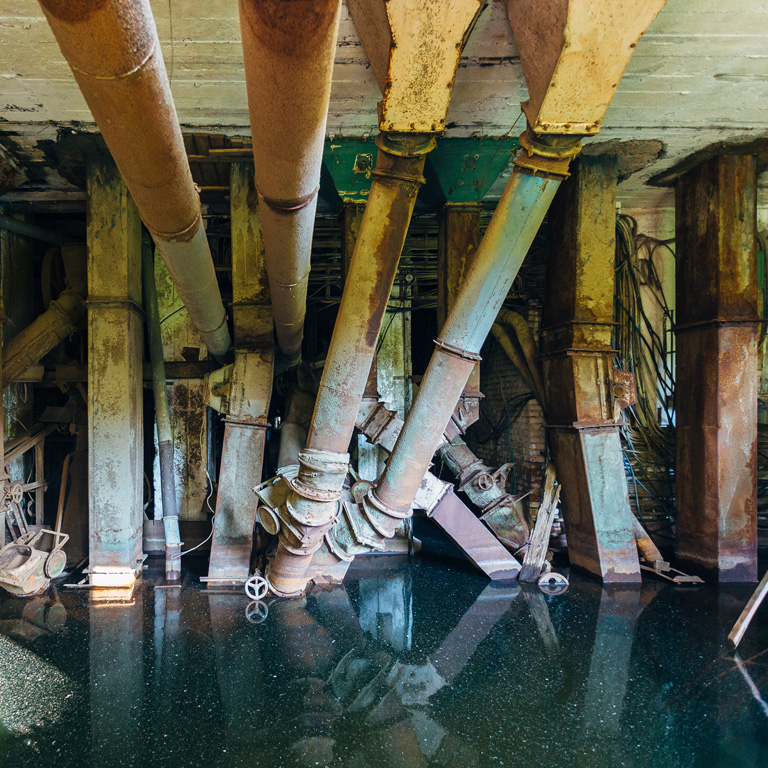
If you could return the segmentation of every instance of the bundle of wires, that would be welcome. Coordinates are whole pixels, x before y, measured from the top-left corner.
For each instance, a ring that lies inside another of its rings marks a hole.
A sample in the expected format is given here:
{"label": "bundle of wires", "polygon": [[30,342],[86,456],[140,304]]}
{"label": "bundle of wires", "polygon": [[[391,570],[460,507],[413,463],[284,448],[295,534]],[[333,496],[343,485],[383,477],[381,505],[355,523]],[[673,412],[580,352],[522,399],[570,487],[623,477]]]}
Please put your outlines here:
{"label": "bundle of wires", "polygon": [[640,233],[635,219],[626,215],[618,215],[616,227],[616,275],[614,299],[616,320],[614,346],[618,354],[617,366],[635,374],[638,402],[625,412],[625,424],[622,429],[626,471],[636,513],[640,520],[672,521],[674,508],[674,461],[675,457],[674,418],[674,376],[671,334],[673,315],[664,295],[657,262],[663,253],[674,255],[670,240],[659,240]]}

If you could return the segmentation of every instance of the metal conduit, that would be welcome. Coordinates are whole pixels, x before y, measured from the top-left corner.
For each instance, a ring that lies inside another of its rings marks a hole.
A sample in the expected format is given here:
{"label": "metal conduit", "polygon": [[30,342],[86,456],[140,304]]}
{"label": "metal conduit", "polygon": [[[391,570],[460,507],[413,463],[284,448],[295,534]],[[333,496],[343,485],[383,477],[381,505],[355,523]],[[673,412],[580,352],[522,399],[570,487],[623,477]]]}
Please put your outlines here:
{"label": "metal conduit", "polygon": [[166,387],[166,377],[154,266],[151,250],[151,242],[142,242],[142,279],[153,387],[158,442],[164,531],[166,548],[166,575],[177,577],[180,573],[181,545],[174,470],[174,455],[172,425]]}
{"label": "metal conduit", "polygon": [[566,177],[569,161],[580,149],[579,137],[535,136],[529,129],[521,138],[522,152],[515,161],[515,167],[440,335],[417,396],[380,480],[364,501],[364,506],[377,520],[377,528],[392,536],[399,521],[410,515],[411,505],[456,404],[479,357],[479,352],[562,179]]}
{"label": "metal conduit", "polygon": [[336,0],[240,0],[239,7],[254,160],[254,178],[259,197],[259,208],[278,345],[291,366],[300,363],[312,239],[341,2]]}
{"label": "metal conduit", "polygon": [[318,393],[306,447],[299,455],[300,468],[297,476],[289,479],[290,491],[280,512],[283,516],[277,555],[267,576],[272,592],[284,596],[300,594],[305,587],[312,554],[321,546],[324,535],[338,515],[340,497],[349,459],[347,451],[369,374],[382,321],[393,283],[422,176],[426,154],[436,143],[429,135],[380,134],[377,140],[379,151],[368,200],[356,243]]}
{"label": "metal conduit", "polygon": [[230,347],[230,338],[215,272],[200,214],[200,202],[192,180],[149,0],[89,0],[73,3],[68,0],[39,0],[43,11],[146,226],[149,230],[195,327],[213,356],[222,357]]}

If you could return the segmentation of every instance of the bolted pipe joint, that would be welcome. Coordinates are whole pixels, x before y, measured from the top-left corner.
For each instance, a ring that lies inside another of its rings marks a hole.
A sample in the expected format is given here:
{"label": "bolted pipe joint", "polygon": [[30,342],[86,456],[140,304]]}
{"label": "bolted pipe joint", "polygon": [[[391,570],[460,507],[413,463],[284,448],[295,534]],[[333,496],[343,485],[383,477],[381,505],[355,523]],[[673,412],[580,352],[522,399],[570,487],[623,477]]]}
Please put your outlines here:
{"label": "bolted pipe joint", "polygon": [[578,155],[582,147],[579,136],[555,134],[537,134],[530,126],[518,137],[522,149],[514,161],[516,169],[536,175],[544,175],[563,180],[569,176],[568,169],[571,160]]}
{"label": "bolted pipe joint", "polygon": [[270,591],[279,597],[294,597],[302,594],[308,580],[308,571],[313,555],[321,546],[326,533],[338,519],[341,508],[340,499],[349,464],[349,454],[313,449],[305,449],[299,453],[299,465],[284,468],[278,476],[254,489],[262,504],[258,513],[259,521],[268,532],[279,536],[278,550],[274,561],[266,576]]}

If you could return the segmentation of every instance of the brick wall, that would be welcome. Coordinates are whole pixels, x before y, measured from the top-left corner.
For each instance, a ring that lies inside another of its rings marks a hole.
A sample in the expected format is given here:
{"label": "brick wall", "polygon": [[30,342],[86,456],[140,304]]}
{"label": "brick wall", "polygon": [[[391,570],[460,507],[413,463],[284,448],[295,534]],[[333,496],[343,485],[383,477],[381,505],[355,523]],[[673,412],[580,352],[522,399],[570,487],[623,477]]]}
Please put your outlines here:
{"label": "brick wall", "polygon": [[[514,461],[515,465],[509,475],[508,490],[518,496],[527,495],[524,500],[525,508],[534,514],[541,500],[546,452],[545,424],[542,410],[536,400],[523,401],[530,390],[495,339],[490,335],[482,350],[481,377],[481,389],[485,397],[481,402],[482,419],[468,431],[466,438],[472,450],[488,464],[494,468],[506,462]],[[527,318],[538,341],[541,312],[537,307],[517,310]]]}

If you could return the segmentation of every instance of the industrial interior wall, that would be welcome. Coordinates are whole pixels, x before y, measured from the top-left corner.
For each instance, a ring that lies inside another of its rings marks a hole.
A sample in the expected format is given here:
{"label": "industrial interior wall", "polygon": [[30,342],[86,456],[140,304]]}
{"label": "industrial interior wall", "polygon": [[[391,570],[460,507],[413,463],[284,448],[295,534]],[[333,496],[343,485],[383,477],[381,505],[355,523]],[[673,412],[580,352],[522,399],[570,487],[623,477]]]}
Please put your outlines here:
{"label": "industrial interior wall", "polygon": [[[481,376],[480,385],[483,396],[481,403],[482,419],[470,427],[465,439],[474,453],[493,468],[508,462],[515,462],[508,476],[507,490],[515,496],[524,496],[524,509],[534,518],[541,500],[547,449],[546,442],[545,418],[540,404],[534,399],[528,399],[530,388],[493,336],[489,335],[482,349]],[[521,312],[526,317],[538,344],[541,309],[533,306]]]}
{"label": "industrial interior wall", "polygon": [[[0,342],[4,345],[25,328],[34,320],[35,314],[33,268],[34,244],[30,239],[2,230],[0,234]],[[33,389],[31,385],[20,383],[10,383],[2,392],[4,428],[3,434],[6,441],[18,436],[33,426]],[[25,482],[32,465],[32,453],[30,452],[12,463],[9,469],[12,480]],[[5,529],[0,539],[0,547],[4,541]]]}

